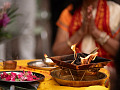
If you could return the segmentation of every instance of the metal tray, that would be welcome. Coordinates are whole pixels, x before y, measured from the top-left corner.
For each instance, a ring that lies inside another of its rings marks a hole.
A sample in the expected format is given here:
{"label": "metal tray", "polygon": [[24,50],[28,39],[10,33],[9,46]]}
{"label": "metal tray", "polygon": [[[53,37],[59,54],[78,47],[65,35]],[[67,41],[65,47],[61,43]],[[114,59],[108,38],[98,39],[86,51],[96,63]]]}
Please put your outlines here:
{"label": "metal tray", "polygon": [[52,70],[56,68],[57,67],[51,67],[45,64],[41,58],[40,60],[32,61],[27,63],[28,66],[32,68],[40,69],[45,70]]}

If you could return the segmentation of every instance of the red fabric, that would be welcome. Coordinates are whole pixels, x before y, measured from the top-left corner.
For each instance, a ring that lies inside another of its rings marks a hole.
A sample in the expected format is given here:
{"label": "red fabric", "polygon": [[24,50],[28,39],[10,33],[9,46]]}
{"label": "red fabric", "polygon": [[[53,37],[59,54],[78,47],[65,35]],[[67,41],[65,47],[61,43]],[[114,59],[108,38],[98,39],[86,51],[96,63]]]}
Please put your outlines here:
{"label": "red fabric", "polygon": [[[95,19],[95,24],[98,29],[98,30],[106,32],[111,38],[112,36],[112,35],[109,25],[109,8],[107,4],[106,0],[99,0],[98,2],[97,11]],[[73,15],[71,23],[69,27],[69,37],[70,37],[81,27],[82,23],[81,21],[82,19],[81,12],[80,14],[81,8],[79,8],[79,9],[75,11],[74,15]],[[110,59],[111,58],[113,58],[101,47],[103,46],[100,46],[96,41],[96,46],[99,48],[98,52],[98,56]],[[77,44],[77,48],[79,48],[80,53],[81,51],[81,46],[82,40],[78,46]]]}

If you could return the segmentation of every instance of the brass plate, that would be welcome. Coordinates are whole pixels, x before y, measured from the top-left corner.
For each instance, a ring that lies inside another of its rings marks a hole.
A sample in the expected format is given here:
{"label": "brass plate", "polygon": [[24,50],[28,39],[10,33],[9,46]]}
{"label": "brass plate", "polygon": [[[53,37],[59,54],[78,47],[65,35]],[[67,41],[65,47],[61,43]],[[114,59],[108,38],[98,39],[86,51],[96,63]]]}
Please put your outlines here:
{"label": "brass plate", "polygon": [[[51,75],[55,81],[61,85],[67,86],[78,87],[85,87],[95,85],[102,85],[107,77],[107,75],[101,72],[97,72],[96,74],[92,75],[91,76],[89,72],[87,72],[87,73],[83,78],[81,81],[81,77],[83,76],[83,72],[82,75],[76,76],[73,75],[73,78],[74,76],[75,80],[73,80],[71,75],[70,74],[66,74],[66,70],[65,73],[63,70],[59,69],[60,70],[55,70],[51,72]],[[81,74],[80,72],[79,74]]]}

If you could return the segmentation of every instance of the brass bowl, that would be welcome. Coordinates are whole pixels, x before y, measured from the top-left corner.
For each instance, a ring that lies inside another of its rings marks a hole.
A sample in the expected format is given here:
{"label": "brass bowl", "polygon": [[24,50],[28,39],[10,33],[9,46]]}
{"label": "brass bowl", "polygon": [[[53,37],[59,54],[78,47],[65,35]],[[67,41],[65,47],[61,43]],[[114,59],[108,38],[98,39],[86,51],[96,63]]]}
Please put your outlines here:
{"label": "brass bowl", "polygon": [[67,86],[78,87],[85,87],[95,85],[102,85],[107,77],[107,75],[101,72],[96,72],[95,74],[91,74],[91,72],[86,72],[85,76],[83,78],[84,71],[80,71],[78,75],[78,76],[73,75],[73,76],[75,80],[72,79],[72,74],[71,76],[68,72],[67,74],[66,71],[59,69],[60,70],[55,70],[51,72],[51,76],[53,77],[55,81],[61,85]]}
{"label": "brass bowl", "polygon": [[[90,62],[92,63],[88,64],[83,64],[85,65],[77,64],[71,64],[73,61],[74,59],[75,61],[74,56],[75,55],[71,54],[69,55],[58,56],[50,57],[50,58],[54,63],[60,67],[68,68],[76,70],[86,70],[92,68],[102,68],[107,65],[107,63],[111,62],[111,60],[105,58],[99,57],[98,56],[95,58],[96,59]],[[85,57],[89,54],[81,53],[77,53],[77,57],[78,56],[84,57],[83,56]]]}

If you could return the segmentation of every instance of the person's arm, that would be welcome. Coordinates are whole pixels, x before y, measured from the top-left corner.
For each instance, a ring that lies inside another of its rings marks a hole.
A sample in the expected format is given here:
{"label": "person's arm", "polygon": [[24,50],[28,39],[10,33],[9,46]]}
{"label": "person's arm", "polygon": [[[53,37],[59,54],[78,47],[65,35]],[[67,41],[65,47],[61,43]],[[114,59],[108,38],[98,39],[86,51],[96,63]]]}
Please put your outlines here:
{"label": "person's arm", "polygon": [[56,37],[55,44],[54,42],[53,49],[52,48],[54,55],[62,55],[74,53],[73,52],[71,49],[71,46],[75,44],[77,44],[75,45],[79,44],[82,39],[88,32],[88,26],[89,20],[88,22],[89,19],[85,17],[84,18],[82,24],[82,25],[78,31],[69,38],[69,33],[67,31],[63,30],[59,27],[58,30]]}
{"label": "person's arm", "polygon": [[111,38],[109,35],[108,36],[106,32],[98,30],[95,25],[94,21],[92,18],[91,23],[89,27],[89,31],[91,35],[92,35],[95,40],[96,41],[110,54],[113,56],[115,56],[119,46],[119,33],[115,38]]}
{"label": "person's arm", "polygon": [[[113,56],[115,56],[117,51],[118,51],[119,43],[119,34],[114,38],[109,37],[107,41],[102,45],[101,45],[107,52]],[[94,37],[96,41],[100,38],[100,34],[104,32],[102,32],[100,31],[96,29],[96,31],[95,29],[92,33],[93,38]],[[99,42],[98,41],[98,43],[99,43]]]}
{"label": "person's arm", "polygon": [[[69,40],[69,35],[67,31],[63,30],[60,28],[58,28],[58,33],[57,31],[56,39],[53,46],[52,50],[53,50],[54,55],[64,55],[73,53],[73,51],[72,51],[70,46],[72,45],[80,42],[84,35],[82,31],[80,30],[78,30]],[[71,44],[68,44],[68,40],[69,42]]]}
{"label": "person's arm", "polygon": [[118,50],[119,46],[119,33],[115,38],[111,38],[109,35],[108,36],[106,32],[98,30],[95,24],[92,14],[92,8],[90,11],[90,14],[88,15],[90,22],[88,26],[89,29],[88,30],[91,35],[92,35],[95,40],[96,41],[110,54],[113,56],[115,56]]}

